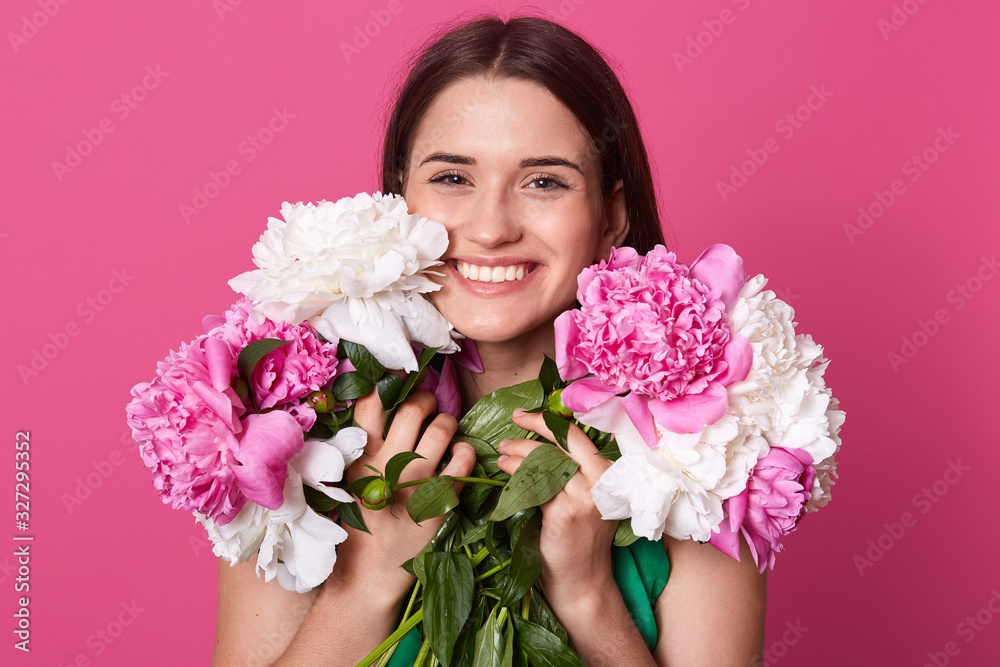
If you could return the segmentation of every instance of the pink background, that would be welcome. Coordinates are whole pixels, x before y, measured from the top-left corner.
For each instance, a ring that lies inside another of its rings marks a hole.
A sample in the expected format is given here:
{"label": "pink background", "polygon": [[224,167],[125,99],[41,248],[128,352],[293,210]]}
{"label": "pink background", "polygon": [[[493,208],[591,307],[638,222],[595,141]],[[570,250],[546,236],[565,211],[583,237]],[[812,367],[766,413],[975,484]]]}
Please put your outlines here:
{"label": "pink background", "polygon": [[[541,0],[533,7],[577,30],[616,58],[648,141],[661,198],[681,259],[691,262],[706,245],[724,240],[742,253],[750,273],[763,273],[833,360],[826,377],[848,414],[835,500],[791,536],[770,580],[767,657],[771,665],[990,664],[1000,648],[994,610],[1000,611],[995,495],[997,455],[997,357],[977,352],[996,341],[999,282],[990,261],[1000,245],[995,161],[1000,149],[996,3],[851,0],[837,3],[760,2],[651,3]],[[8,506],[8,547],[0,548],[0,662],[44,665],[208,664],[214,633],[216,563],[193,518],[160,503],[129,439],[123,413],[132,384],[151,379],[156,360],[198,333],[203,315],[221,312],[234,300],[226,279],[251,267],[250,247],[283,201],[332,199],[378,188],[376,150],[394,65],[440,21],[473,9],[515,10],[529,5],[375,0],[360,2],[236,2],[137,3],[13,0],[0,8],[5,214],[0,221],[0,269],[5,287],[3,450],[10,456],[0,487]],[[14,534],[31,534],[31,654],[13,650]],[[31,432],[31,529],[14,530],[13,455],[16,430]],[[187,221],[180,211],[232,160],[239,171]],[[251,161],[246,139],[271,124],[275,109],[289,115]],[[747,159],[768,158],[727,195],[717,186]],[[341,47],[367,28],[374,36],[348,59]],[[86,154],[70,171],[53,168],[79,143]],[[866,228],[856,227],[859,206],[874,213]],[[797,127],[781,119],[798,109]],[[925,153],[924,171],[910,161]],[[674,60],[690,47],[690,63]]]}

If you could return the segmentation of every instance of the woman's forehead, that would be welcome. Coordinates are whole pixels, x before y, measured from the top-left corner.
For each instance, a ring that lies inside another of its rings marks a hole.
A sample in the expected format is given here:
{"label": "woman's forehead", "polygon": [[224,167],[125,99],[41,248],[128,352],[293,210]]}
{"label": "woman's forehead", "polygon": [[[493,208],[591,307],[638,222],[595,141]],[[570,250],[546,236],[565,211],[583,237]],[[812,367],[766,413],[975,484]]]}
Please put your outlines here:
{"label": "woman's forehead", "polygon": [[430,154],[438,153],[471,158],[475,164],[493,163],[519,166],[523,160],[540,157],[557,157],[584,167],[592,160],[589,137],[575,116],[550,92],[539,84],[511,78],[496,79],[466,78],[450,85],[436,97],[418,127],[410,157],[412,166],[419,166]]}

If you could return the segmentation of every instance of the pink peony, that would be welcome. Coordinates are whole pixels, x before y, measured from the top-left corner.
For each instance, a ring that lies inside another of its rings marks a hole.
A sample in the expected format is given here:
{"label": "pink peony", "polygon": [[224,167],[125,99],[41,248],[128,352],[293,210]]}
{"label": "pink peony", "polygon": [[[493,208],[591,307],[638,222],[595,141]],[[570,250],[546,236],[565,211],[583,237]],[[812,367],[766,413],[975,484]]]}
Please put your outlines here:
{"label": "pink peony", "polygon": [[[316,422],[315,411],[301,401],[307,394],[328,384],[337,370],[336,346],[323,343],[311,327],[253,321],[248,314],[254,303],[244,298],[222,317],[206,318],[208,332],[159,363],[155,380],[134,386],[133,399],[127,409],[128,419],[145,465],[153,469],[154,486],[165,503],[205,515],[222,526],[238,513],[247,499],[273,511],[281,507],[288,462],[303,447],[303,433]],[[292,342],[266,355],[250,380],[262,414],[250,413],[233,388],[237,375],[238,352],[249,343],[262,338],[281,338]]]}
{"label": "pink peony", "polygon": [[[676,261],[675,255],[659,244],[643,258],[633,248],[614,248],[609,260],[584,270],[578,278],[580,308],[563,313],[555,322],[556,360],[562,379],[574,381],[562,392],[563,401],[573,412],[587,414],[610,401],[617,401],[636,426],[648,446],[656,447],[656,425],[677,433],[695,433],[722,417],[728,406],[727,385],[746,378],[753,356],[746,337],[731,332],[726,315],[736,300],[745,278],[742,259],[727,245],[714,245],[707,249],[690,268]],[[592,423],[597,428],[608,430],[602,423]]]}
{"label": "pink peony", "polygon": [[[234,350],[242,350],[247,344],[267,337],[291,341],[265,356],[252,374],[250,384],[260,410],[282,406],[298,420],[304,431],[308,431],[315,424],[316,414],[312,408],[299,402],[312,392],[328,384],[338,371],[337,346],[322,341],[313,327],[306,323],[295,326],[250,315],[257,302],[242,297],[222,318],[206,318],[205,324],[209,335],[219,337],[229,343]],[[235,364],[231,373],[235,376],[237,372]]]}
{"label": "pink peony", "polygon": [[711,544],[734,559],[739,560],[739,533],[744,534],[760,572],[773,568],[776,554],[784,549],[779,540],[784,536],[794,531],[799,520],[806,513],[806,504],[810,499],[816,472],[811,464],[812,456],[802,449],[771,447],[769,454],[759,460],[751,474],[747,488],[726,501],[726,519],[719,525],[719,533],[713,533],[709,540]]}

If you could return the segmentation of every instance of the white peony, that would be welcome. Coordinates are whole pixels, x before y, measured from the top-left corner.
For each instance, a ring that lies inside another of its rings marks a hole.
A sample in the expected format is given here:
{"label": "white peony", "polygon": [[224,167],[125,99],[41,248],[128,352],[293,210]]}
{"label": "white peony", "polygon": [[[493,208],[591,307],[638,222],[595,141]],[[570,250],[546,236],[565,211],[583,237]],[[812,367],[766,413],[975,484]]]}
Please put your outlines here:
{"label": "white peony", "polygon": [[823,378],[828,362],[822,355],[823,349],[807,334],[795,334],[794,310],[771,291],[763,289],[767,281],[761,274],[747,281],[729,315],[732,329],[748,338],[753,352],[753,362],[747,378],[728,387],[731,411],[757,424],[771,446],[802,449],[810,453],[815,464],[833,455],[837,445],[833,439],[837,430],[831,427],[828,411],[832,395]]}
{"label": "white peony", "polygon": [[306,504],[303,483],[337,500],[350,503],[354,499],[343,490],[324,483],[340,481],[346,466],[359,457],[366,442],[365,432],[358,428],[345,428],[328,441],[308,440],[299,454],[291,460],[283,490],[284,502],[277,510],[270,510],[248,501],[237,515],[227,524],[218,526],[204,515],[195,512],[196,519],[204,525],[212,541],[214,554],[234,565],[257,556],[256,570],[267,582],[276,578],[283,588],[303,593],[323,583],[331,573],[336,561],[336,546],[347,538],[346,531],[328,518],[317,513]]}
{"label": "white peony", "polygon": [[729,413],[697,434],[679,434],[657,427],[657,447],[649,448],[639,433],[627,420],[620,421],[614,433],[622,456],[601,477],[592,489],[592,496],[604,519],[631,518],[634,534],[657,541],[664,533],[677,539],[708,540],[712,531],[724,518],[722,501],[746,488],[748,474],[759,457],[767,454],[767,442],[757,434],[755,425]]}
{"label": "white peony", "polygon": [[418,366],[410,341],[447,352],[457,351],[452,327],[423,295],[440,288],[428,276],[449,244],[444,225],[409,213],[402,196],[363,193],[333,202],[282,204],[281,213],[284,219],[268,218],[268,228],[253,247],[254,263],[260,268],[241,274],[228,282],[233,289],[258,301],[258,314],[295,325],[307,320],[332,344],[344,339],[363,345],[387,368],[414,371]]}
{"label": "white peony", "polygon": [[831,488],[837,476],[835,455],[840,450],[841,442],[839,431],[845,420],[845,413],[839,409],[839,401],[834,397],[830,403],[827,415],[830,426],[830,438],[835,444],[834,452],[825,459],[813,465],[816,475],[811,492],[811,496],[806,505],[806,511],[813,512],[824,506],[829,502],[831,495]]}

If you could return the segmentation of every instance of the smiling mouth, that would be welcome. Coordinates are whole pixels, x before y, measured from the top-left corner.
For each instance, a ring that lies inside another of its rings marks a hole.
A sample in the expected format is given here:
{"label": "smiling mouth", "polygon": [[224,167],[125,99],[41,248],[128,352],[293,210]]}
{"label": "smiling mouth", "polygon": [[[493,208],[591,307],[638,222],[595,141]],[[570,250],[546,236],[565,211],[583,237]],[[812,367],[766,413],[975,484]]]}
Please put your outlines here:
{"label": "smiling mouth", "polygon": [[503,266],[482,266],[456,260],[455,265],[460,275],[469,280],[487,283],[500,283],[521,280],[536,268],[538,264],[518,264]]}

